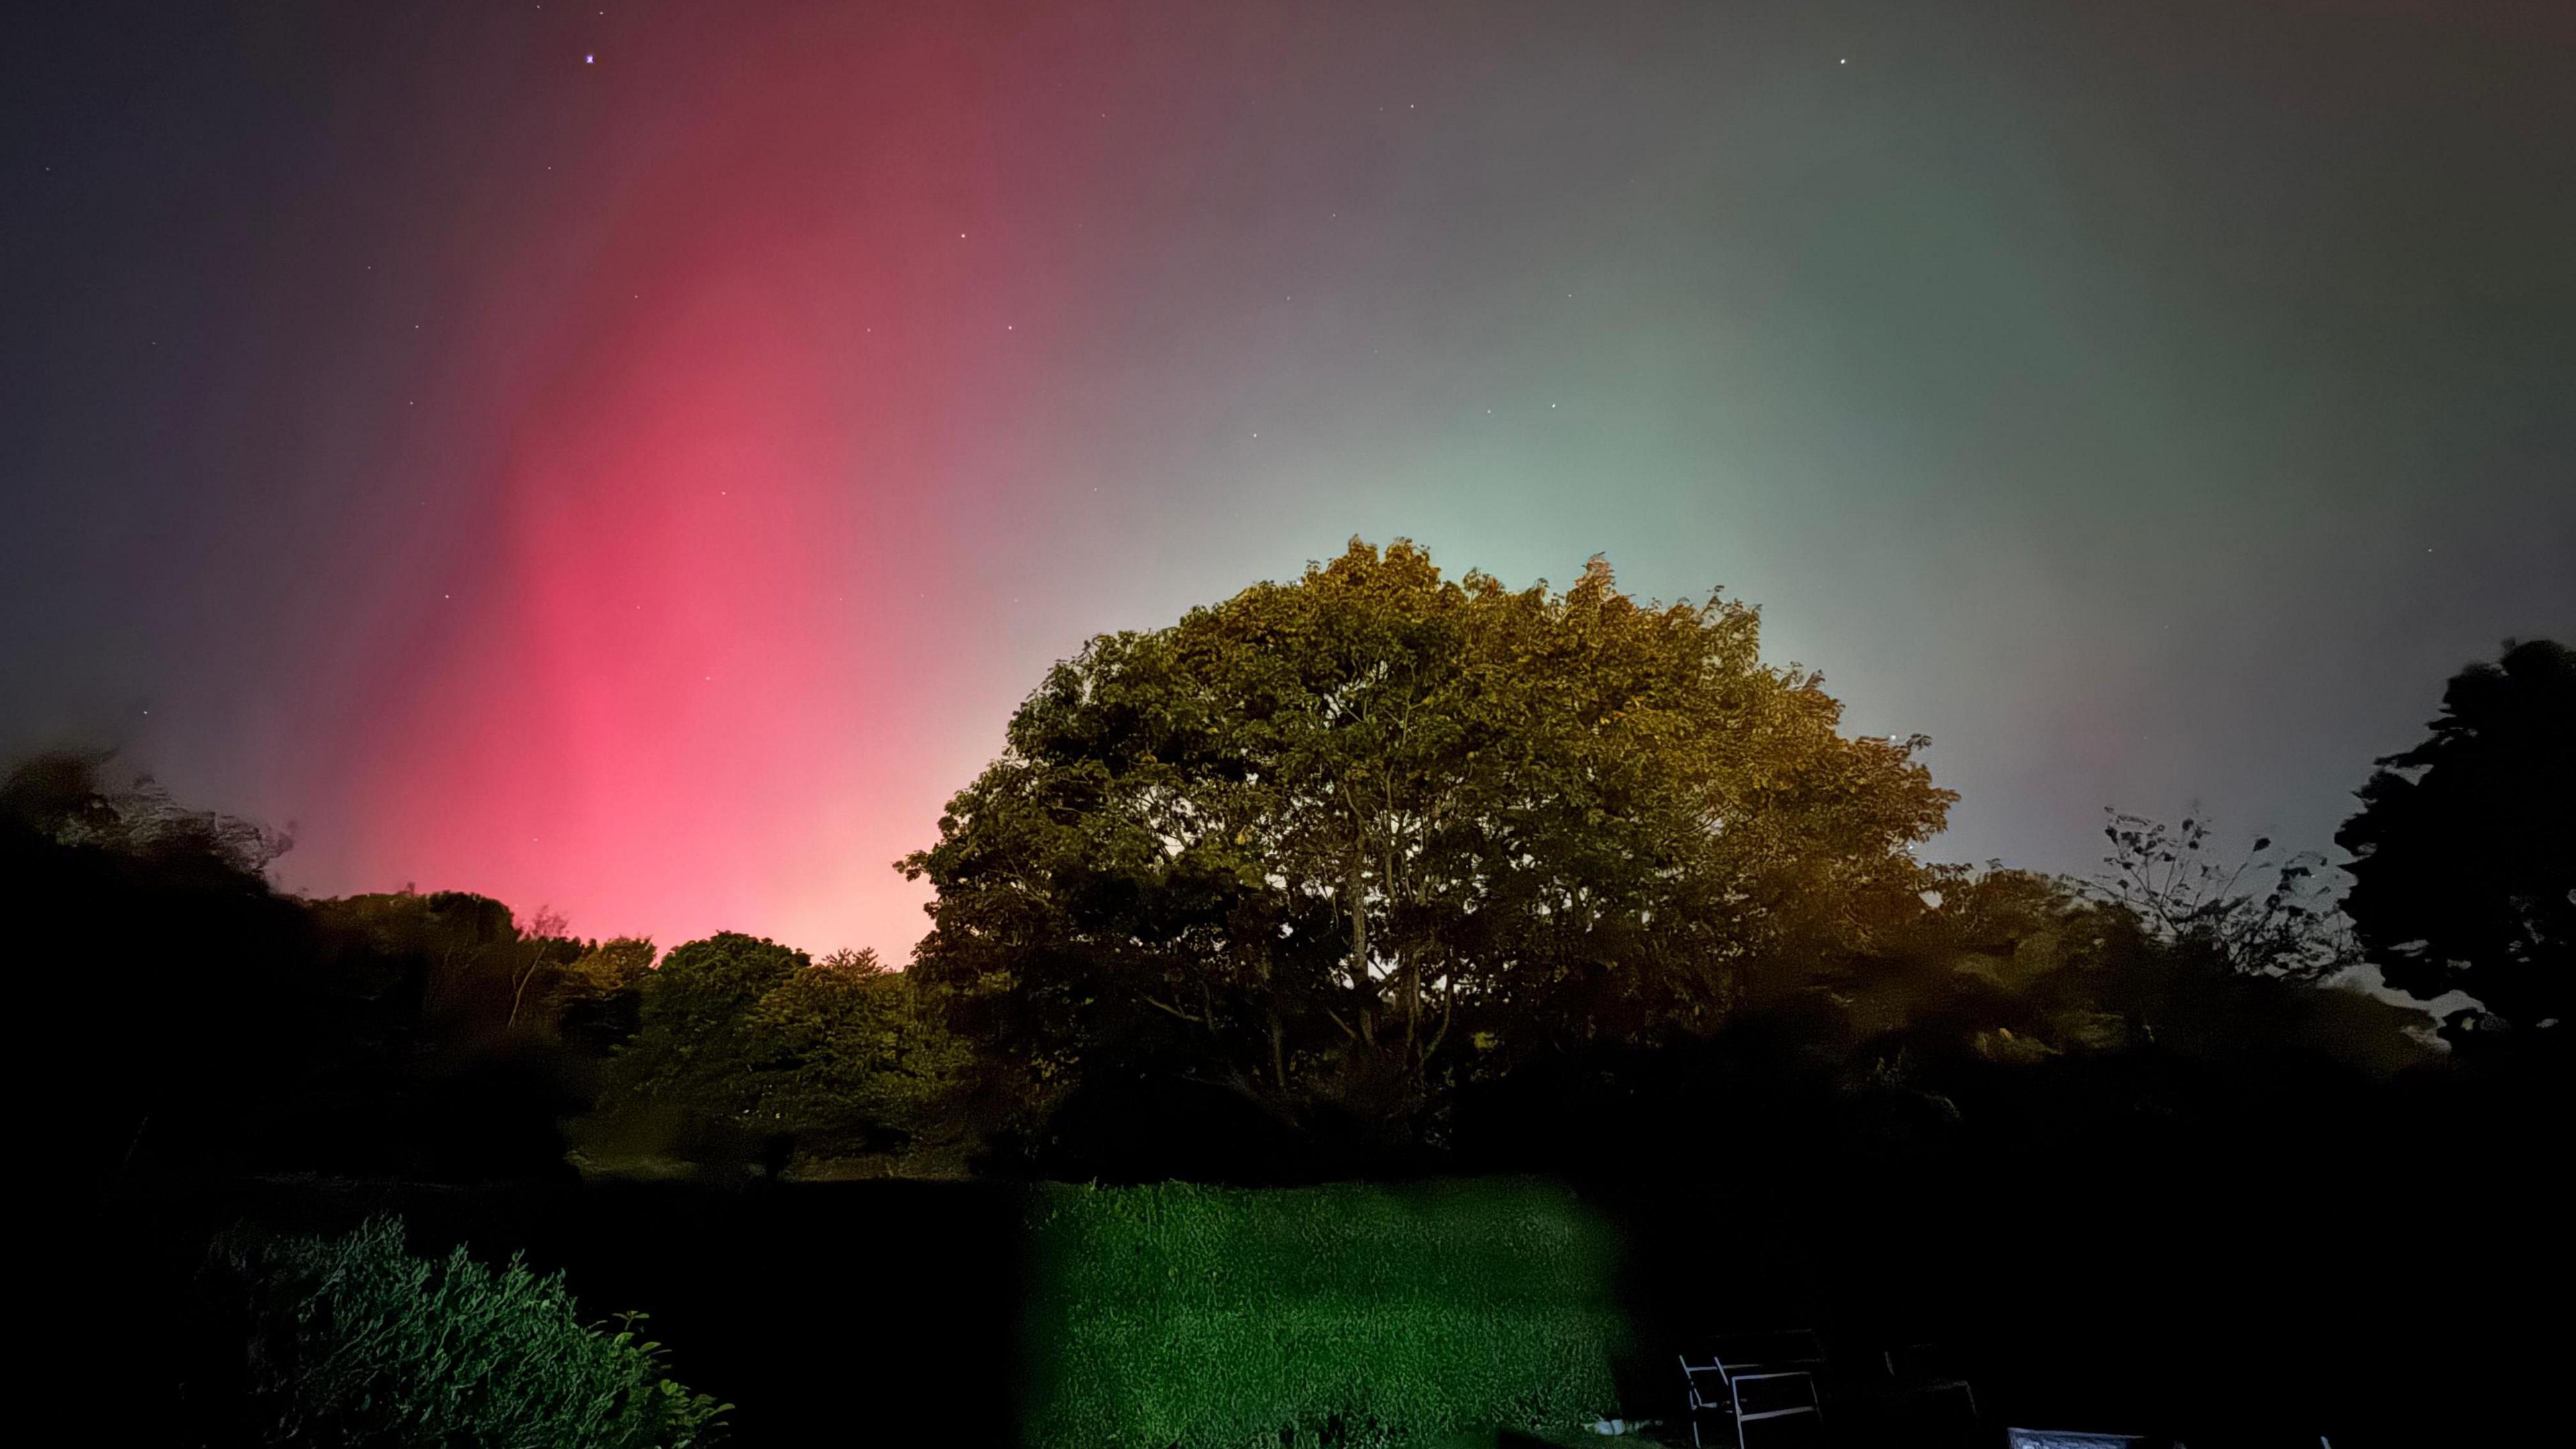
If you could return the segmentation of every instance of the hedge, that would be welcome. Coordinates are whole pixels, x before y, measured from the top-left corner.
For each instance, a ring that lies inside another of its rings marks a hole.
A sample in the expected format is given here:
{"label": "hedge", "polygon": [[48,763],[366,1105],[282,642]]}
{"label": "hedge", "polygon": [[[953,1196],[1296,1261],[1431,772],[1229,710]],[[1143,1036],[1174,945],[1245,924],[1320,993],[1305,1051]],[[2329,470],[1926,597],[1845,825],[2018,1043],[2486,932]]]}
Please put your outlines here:
{"label": "hedge", "polygon": [[1177,1184],[1120,1189],[1042,1188],[1030,1204],[1031,1298],[1027,1348],[1033,1373],[1024,1424],[1033,1449],[1379,1449],[1500,1427],[1557,1433],[1612,1411],[1612,1363],[1625,1334],[1611,1297],[1616,1254],[1613,1236],[1562,1189],[1524,1181],[1469,1181],[1410,1186],[1351,1185],[1253,1192]]}

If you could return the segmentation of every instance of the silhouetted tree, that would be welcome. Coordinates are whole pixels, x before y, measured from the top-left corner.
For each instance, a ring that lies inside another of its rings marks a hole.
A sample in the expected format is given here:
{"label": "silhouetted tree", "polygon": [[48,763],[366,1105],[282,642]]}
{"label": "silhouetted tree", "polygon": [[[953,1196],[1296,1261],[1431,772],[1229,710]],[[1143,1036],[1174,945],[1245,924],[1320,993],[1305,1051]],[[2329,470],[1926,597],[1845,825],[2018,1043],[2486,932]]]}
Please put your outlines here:
{"label": "silhouetted tree", "polygon": [[2319,982],[2359,962],[2348,922],[2337,905],[2324,875],[2330,868],[2321,854],[2306,852],[2283,859],[2270,857],[2271,838],[2257,836],[2245,856],[2231,866],[2210,857],[2211,825],[2205,816],[2186,817],[2178,830],[2147,817],[2107,810],[2105,834],[2114,851],[2102,859],[2112,872],[2088,884],[2092,892],[2129,910],[2140,924],[2162,942],[2199,954],[2232,971]]}
{"label": "silhouetted tree", "polygon": [[310,1073],[316,1045],[328,1038],[320,991],[323,955],[307,913],[273,891],[260,871],[285,845],[283,837],[246,822],[180,808],[149,778],[119,777],[108,752],[62,752],[23,761],[0,784],[0,908],[11,922],[26,991],[19,1057],[46,1089],[22,1121],[47,1142],[37,1158],[72,1174],[247,1165],[275,1140],[280,1113]]}
{"label": "silhouetted tree", "polygon": [[561,924],[541,914],[524,929],[504,903],[466,892],[405,891],[313,901],[307,906],[331,948],[331,969],[324,990],[339,1023],[321,1050],[325,1069],[308,1095],[312,1136],[354,1167],[451,1179],[549,1175],[564,1170],[558,1119],[582,1108],[591,1093],[592,1064],[564,1046],[555,1015],[554,976],[588,947],[555,933]]}
{"label": "silhouetted tree", "polygon": [[346,950],[371,956],[401,981],[401,989],[419,1016],[418,1029],[446,1044],[478,1043],[498,1038],[509,1026],[521,968],[546,948],[522,930],[508,906],[490,897],[459,891],[417,893],[407,890],[327,899],[313,903],[316,916]]}
{"label": "silhouetted tree", "polygon": [[2499,663],[2475,663],[2450,679],[2429,739],[2388,758],[2358,794],[2364,805],[2339,830],[2336,842],[2351,853],[2354,885],[2345,904],[2366,951],[2390,984],[2423,1000],[2460,990],[2478,1001],[2476,1013],[2454,1013],[2452,1027],[2501,1026],[2517,1032],[2563,1031],[2576,978],[2576,651],[2552,641],[2509,642]]}
{"label": "silhouetted tree", "polygon": [[566,917],[548,907],[541,907],[529,923],[521,928],[520,948],[511,967],[513,985],[506,1027],[517,1027],[528,1007],[529,989],[538,979],[584,955],[590,944],[565,935]]}
{"label": "silhouetted tree", "polygon": [[0,793],[0,812],[41,836],[64,846],[102,848],[133,859],[167,862],[207,861],[224,866],[244,877],[258,877],[293,845],[290,834],[243,819],[179,806],[162,784],[146,773],[116,778],[114,750],[44,752],[18,763]]}

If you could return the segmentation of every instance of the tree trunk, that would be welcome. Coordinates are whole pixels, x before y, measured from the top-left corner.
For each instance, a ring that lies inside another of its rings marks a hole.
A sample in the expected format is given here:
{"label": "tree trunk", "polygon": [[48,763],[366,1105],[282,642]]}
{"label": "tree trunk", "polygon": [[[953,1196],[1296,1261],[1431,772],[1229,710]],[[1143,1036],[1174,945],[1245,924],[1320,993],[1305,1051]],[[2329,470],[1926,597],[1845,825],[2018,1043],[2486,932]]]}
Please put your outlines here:
{"label": "tree trunk", "polygon": [[1363,847],[1355,851],[1349,863],[1346,879],[1347,908],[1351,924],[1351,950],[1350,969],[1355,988],[1364,998],[1360,1011],[1360,1035],[1367,1045],[1375,1047],[1374,1026],[1380,995],[1369,969],[1368,930],[1365,896],[1365,852]]}
{"label": "tree trunk", "polygon": [[521,973],[514,987],[512,1004],[505,1026],[514,1027],[522,1006],[525,987],[544,963],[541,955]]}

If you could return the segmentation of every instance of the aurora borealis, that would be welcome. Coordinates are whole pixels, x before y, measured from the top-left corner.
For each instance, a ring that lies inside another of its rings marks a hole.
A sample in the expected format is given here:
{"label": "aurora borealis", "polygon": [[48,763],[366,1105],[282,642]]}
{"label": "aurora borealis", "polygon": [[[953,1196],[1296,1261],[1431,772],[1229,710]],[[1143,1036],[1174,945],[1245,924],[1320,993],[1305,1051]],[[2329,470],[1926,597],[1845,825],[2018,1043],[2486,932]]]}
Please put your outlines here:
{"label": "aurora borealis", "polygon": [[1012,704],[1093,632],[1150,625],[1364,537],[1419,539],[1446,568],[1567,581],[1599,550],[1633,591],[1671,598],[1716,584],[1765,606],[1770,657],[1821,666],[1859,732],[1931,734],[1934,778],[1963,795],[1938,855],[2086,869],[2103,804],[2171,813],[2206,798],[2230,828],[2321,848],[2373,758],[2412,739],[2450,672],[2507,636],[2576,633],[2576,21],[2545,3],[1845,4],[814,4],[85,5],[37,22],[6,63],[0,744],[113,741],[196,801],[297,826],[282,878],[309,891],[460,887],[668,945],[721,928],[903,954],[923,896],[890,870],[995,748]]}

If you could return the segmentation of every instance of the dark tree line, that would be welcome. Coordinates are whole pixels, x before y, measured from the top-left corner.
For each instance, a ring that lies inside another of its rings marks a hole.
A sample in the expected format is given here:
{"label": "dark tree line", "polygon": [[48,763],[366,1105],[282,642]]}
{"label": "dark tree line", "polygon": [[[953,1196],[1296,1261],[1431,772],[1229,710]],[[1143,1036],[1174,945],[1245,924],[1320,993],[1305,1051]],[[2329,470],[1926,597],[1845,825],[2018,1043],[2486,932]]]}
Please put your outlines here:
{"label": "dark tree line", "polygon": [[[2425,743],[2383,761],[2338,840],[2353,856],[2348,897],[2320,857],[2276,858],[2267,839],[2223,862],[2211,822],[2111,818],[2104,872],[2088,882],[1916,861],[1950,801],[1913,758],[1926,741],[1847,738],[1820,675],[1761,663],[1755,611],[1720,599],[1668,606],[1629,599],[1598,560],[1565,592],[1443,577],[1418,548],[1354,546],[1293,583],[1259,586],[1163,630],[1103,637],[1053,672],[1012,719],[1007,752],[952,802],[936,844],[901,864],[936,887],[932,929],[910,971],[727,934],[658,955],[647,941],[574,939],[558,920],[461,892],[295,900],[265,880],[283,836],[179,804],[95,754],[29,760],[0,789],[0,868],[26,941],[57,1092],[31,1121],[83,1173],[313,1171],[468,1179],[683,1161],[907,1172],[1275,1180],[1477,1166],[1575,1168],[1641,1154],[1705,1108],[1702,1071],[1831,1084],[1855,1152],[1922,1153],[1990,1124],[2190,1114],[2272,1080],[2345,1080],[2356,1097],[2425,1073],[2556,1071],[2576,920],[2576,863],[2563,822],[2576,814],[2576,668],[2563,645],[2527,642],[2457,677]],[[2422,1000],[2464,991],[2436,1047],[2408,1013],[2340,982],[2363,962]],[[2216,1097],[2166,1098],[2179,1072]]]}
{"label": "dark tree line", "polygon": [[[1660,1101],[1676,1134],[1698,1108],[1671,1068],[1750,1034],[1787,1033],[1861,1097],[1931,1129],[1958,1109],[1944,1072],[2044,1095],[2070,1075],[2138,1083],[2125,1104],[2086,1090],[2102,1113],[2160,1113],[2158,1073],[2346,1073],[2357,1095],[2403,1072],[2449,1069],[2423,1018],[2353,988],[2354,968],[2391,962],[2389,983],[2424,998],[2476,985],[2443,1034],[2528,1063],[2555,1057],[2576,879],[2555,821],[2570,816],[2566,649],[2533,643],[2459,677],[2431,743],[2386,763],[2345,833],[2360,883],[2347,903],[2322,856],[2221,851],[2211,821],[2111,816],[2103,874],[2083,881],[1915,861],[1950,801],[1911,758],[1926,742],[1845,738],[1819,675],[1760,662],[1755,611],[1720,600],[1662,606],[1628,599],[1597,559],[1572,589],[1511,591],[1481,574],[1446,581],[1417,548],[1354,545],[1293,583],[1261,585],[1158,631],[1105,636],[1054,671],[1014,717],[1004,755],[951,803],[938,844],[902,863],[939,892],[917,965],[1008,1087],[995,1160],[1073,1177],[1293,1177],[1481,1162],[1574,1167],[1605,1128],[1568,1104]],[[1534,1156],[1526,1107],[1565,1127],[1566,1157]]]}
{"label": "dark tree line", "polygon": [[816,963],[775,944],[732,935],[681,947],[660,962],[650,941],[574,939],[545,911],[522,923],[502,902],[464,892],[400,892],[308,901],[276,892],[263,873],[286,840],[247,823],[177,807],[154,781],[119,776],[111,756],[54,753],[21,764],[0,787],[0,871],[34,986],[22,1024],[32,1076],[24,1125],[52,1162],[80,1179],[113,1184],[162,1177],[304,1172],[464,1181],[568,1175],[567,1146],[584,1141],[625,1156],[676,1154],[751,1164],[773,1138],[816,1151],[889,1154],[934,1142],[963,1049],[902,976],[855,952]]}

